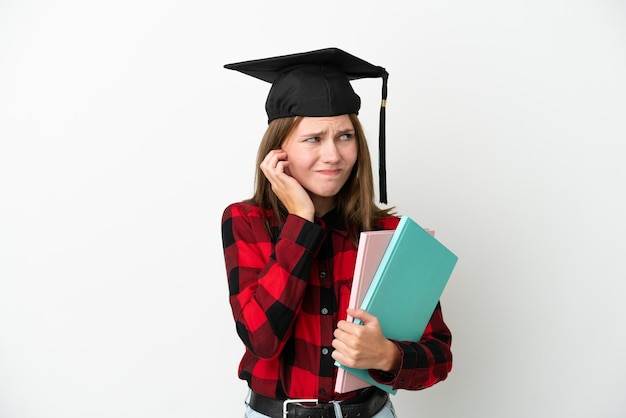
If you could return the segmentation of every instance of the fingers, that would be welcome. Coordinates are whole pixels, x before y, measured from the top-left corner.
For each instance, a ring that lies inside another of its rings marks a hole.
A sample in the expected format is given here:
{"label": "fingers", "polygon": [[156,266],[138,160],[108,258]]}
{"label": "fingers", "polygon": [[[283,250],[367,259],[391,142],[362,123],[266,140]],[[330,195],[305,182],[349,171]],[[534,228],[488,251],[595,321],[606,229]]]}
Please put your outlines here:
{"label": "fingers", "polygon": [[332,344],[337,349],[339,349],[344,352],[358,350],[360,345],[364,329],[362,326],[344,321],[339,321],[338,326],[333,333],[334,339]]}
{"label": "fingers", "polygon": [[348,315],[349,315],[360,320],[365,324],[377,324],[378,322],[377,318],[366,311],[362,309],[356,309],[348,308],[347,311]]}
{"label": "fingers", "polygon": [[356,364],[355,359],[358,353],[352,346],[354,343],[354,339],[348,334],[336,328],[334,335],[335,337],[331,344],[334,349],[331,355],[333,359],[346,366],[351,367],[355,367]]}
{"label": "fingers", "polygon": [[260,167],[263,173],[269,182],[273,191],[285,207],[288,212],[312,221],[314,217],[315,209],[312,201],[309,195],[296,179],[289,174],[289,163],[287,160],[287,153],[282,150],[271,150],[261,162]]}
{"label": "fingers", "polygon": [[277,175],[285,172],[285,168],[287,164],[286,160],[287,156],[286,152],[279,150],[271,150],[266,156],[260,165],[261,169],[270,182],[277,179]]}
{"label": "fingers", "polygon": [[342,328],[337,328],[334,333],[335,339],[331,342],[334,349],[333,354],[333,358],[342,364],[349,367],[364,368],[370,368],[370,365],[375,363],[376,359],[377,347],[381,342],[371,338],[368,331],[362,326],[343,321]]}
{"label": "fingers", "polygon": [[352,336],[359,337],[362,331],[363,327],[346,321],[339,321],[338,325],[333,334],[336,339],[340,339],[345,340]]}
{"label": "fingers", "polygon": [[384,336],[377,317],[361,309],[347,309],[348,314],[363,321],[363,325],[357,324],[343,320],[338,322],[337,327],[334,332],[334,338],[332,345],[335,349],[333,353],[333,358],[344,366],[359,368],[378,368],[385,367],[384,370],[391,370],[397,367],[399,359],[398,350],[396,346]]}
{"label": "fingers", "polygon": [[339,340],[333,340],[332,345],[334,349],[331,354],[332,358],[337,361],[341,364],[348,367],[355,367],[356,364],[353,359],[351,355],[346,355],[348,352],[348,347]]}
{"label": "fingers", "polygon": [[266,156],[259,166],[270,183],[274,191],[278,194],[287,187],[286,182],[293,180],[290,178],[283,177],[283,175],[289,176],[286,172],[288,164],[286,160],[287,156],[286,152],[279,150],[271,150]]}

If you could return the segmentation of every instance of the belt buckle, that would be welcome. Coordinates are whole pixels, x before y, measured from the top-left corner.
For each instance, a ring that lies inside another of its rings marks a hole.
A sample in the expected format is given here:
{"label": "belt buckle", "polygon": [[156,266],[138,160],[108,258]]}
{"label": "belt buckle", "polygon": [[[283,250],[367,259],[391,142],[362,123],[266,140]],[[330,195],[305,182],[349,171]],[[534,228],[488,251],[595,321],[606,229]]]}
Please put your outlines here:
{"label": "belt buckle", "polygon": [[288,399],[283,402],[283,418],[287,418],[288,412],[288,405],[291,404],[306,402],[318,404],[318,399]]}

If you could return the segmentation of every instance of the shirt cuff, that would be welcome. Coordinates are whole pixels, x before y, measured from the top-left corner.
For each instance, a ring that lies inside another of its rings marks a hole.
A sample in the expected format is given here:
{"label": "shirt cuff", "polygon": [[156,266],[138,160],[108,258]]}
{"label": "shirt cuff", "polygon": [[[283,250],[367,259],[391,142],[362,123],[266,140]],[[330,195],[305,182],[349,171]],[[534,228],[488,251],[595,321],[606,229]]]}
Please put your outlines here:
{"label": "shirt cuff", "polygon": [[315,250],[321,243],[323,236],[323,231],[320,226],[308,220],[293,214],[289,214],[286,219],[280,234],[280,238],[289,240],[306,249],[309,251]]}

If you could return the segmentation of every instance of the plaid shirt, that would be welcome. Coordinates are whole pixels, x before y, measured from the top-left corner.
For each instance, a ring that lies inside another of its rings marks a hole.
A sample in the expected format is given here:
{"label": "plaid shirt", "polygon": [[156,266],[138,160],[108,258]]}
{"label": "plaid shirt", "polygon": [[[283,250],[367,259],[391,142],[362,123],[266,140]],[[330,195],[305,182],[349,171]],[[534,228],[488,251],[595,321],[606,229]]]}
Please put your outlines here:
{"label": "plaid shirt", "polygon": [[[352,394],[338,394],[334,392],[337,369],[331,356],[333,332],[339,320],[345,319],[356,258],[357,249],[336,211],[332,211],[313,223],[294,215],[289,215],[281,227],[275,223],[272,211],[244,203],[235,203],[225,209],[222,220],[222,236],[232,312],[235,320],[237,332],[246,349],[239,366],[239,377],[247,382],[253,391],[270,398],[317,398],[322,402],[344,399]],[[445,379],[452,366],[451,335],[443,320],[441,309],[438,304],[420,342],[394,341],[402,353],[400,371],[395,375],[373,370],[369,371],[374,378],[397,389],[423,389]],[[395,229],[400,219],[390,216],[380,221],[377,229]],[[272,235],[267,229],[268,222]]]}

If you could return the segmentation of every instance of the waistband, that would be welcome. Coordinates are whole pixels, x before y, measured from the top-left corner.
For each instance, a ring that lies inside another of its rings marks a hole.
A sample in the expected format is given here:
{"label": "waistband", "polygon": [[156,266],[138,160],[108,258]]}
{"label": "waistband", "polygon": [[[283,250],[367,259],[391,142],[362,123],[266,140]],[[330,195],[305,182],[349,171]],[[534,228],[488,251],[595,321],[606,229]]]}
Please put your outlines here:
{"label": "waistband", "polygon": [[[249,404],[251,408],[260,413],[273,418],[335,418],[335,407],[333,403],[319,403],[314,399],[295,399],[279,400],[265,397],[252,391],[250,394]],[[384,391],[375,387],[371,387],[364,390],[355,397],[339,403],[344,418],[369,418],[373,416],[381,410],[387,401],[389,395]]]}

